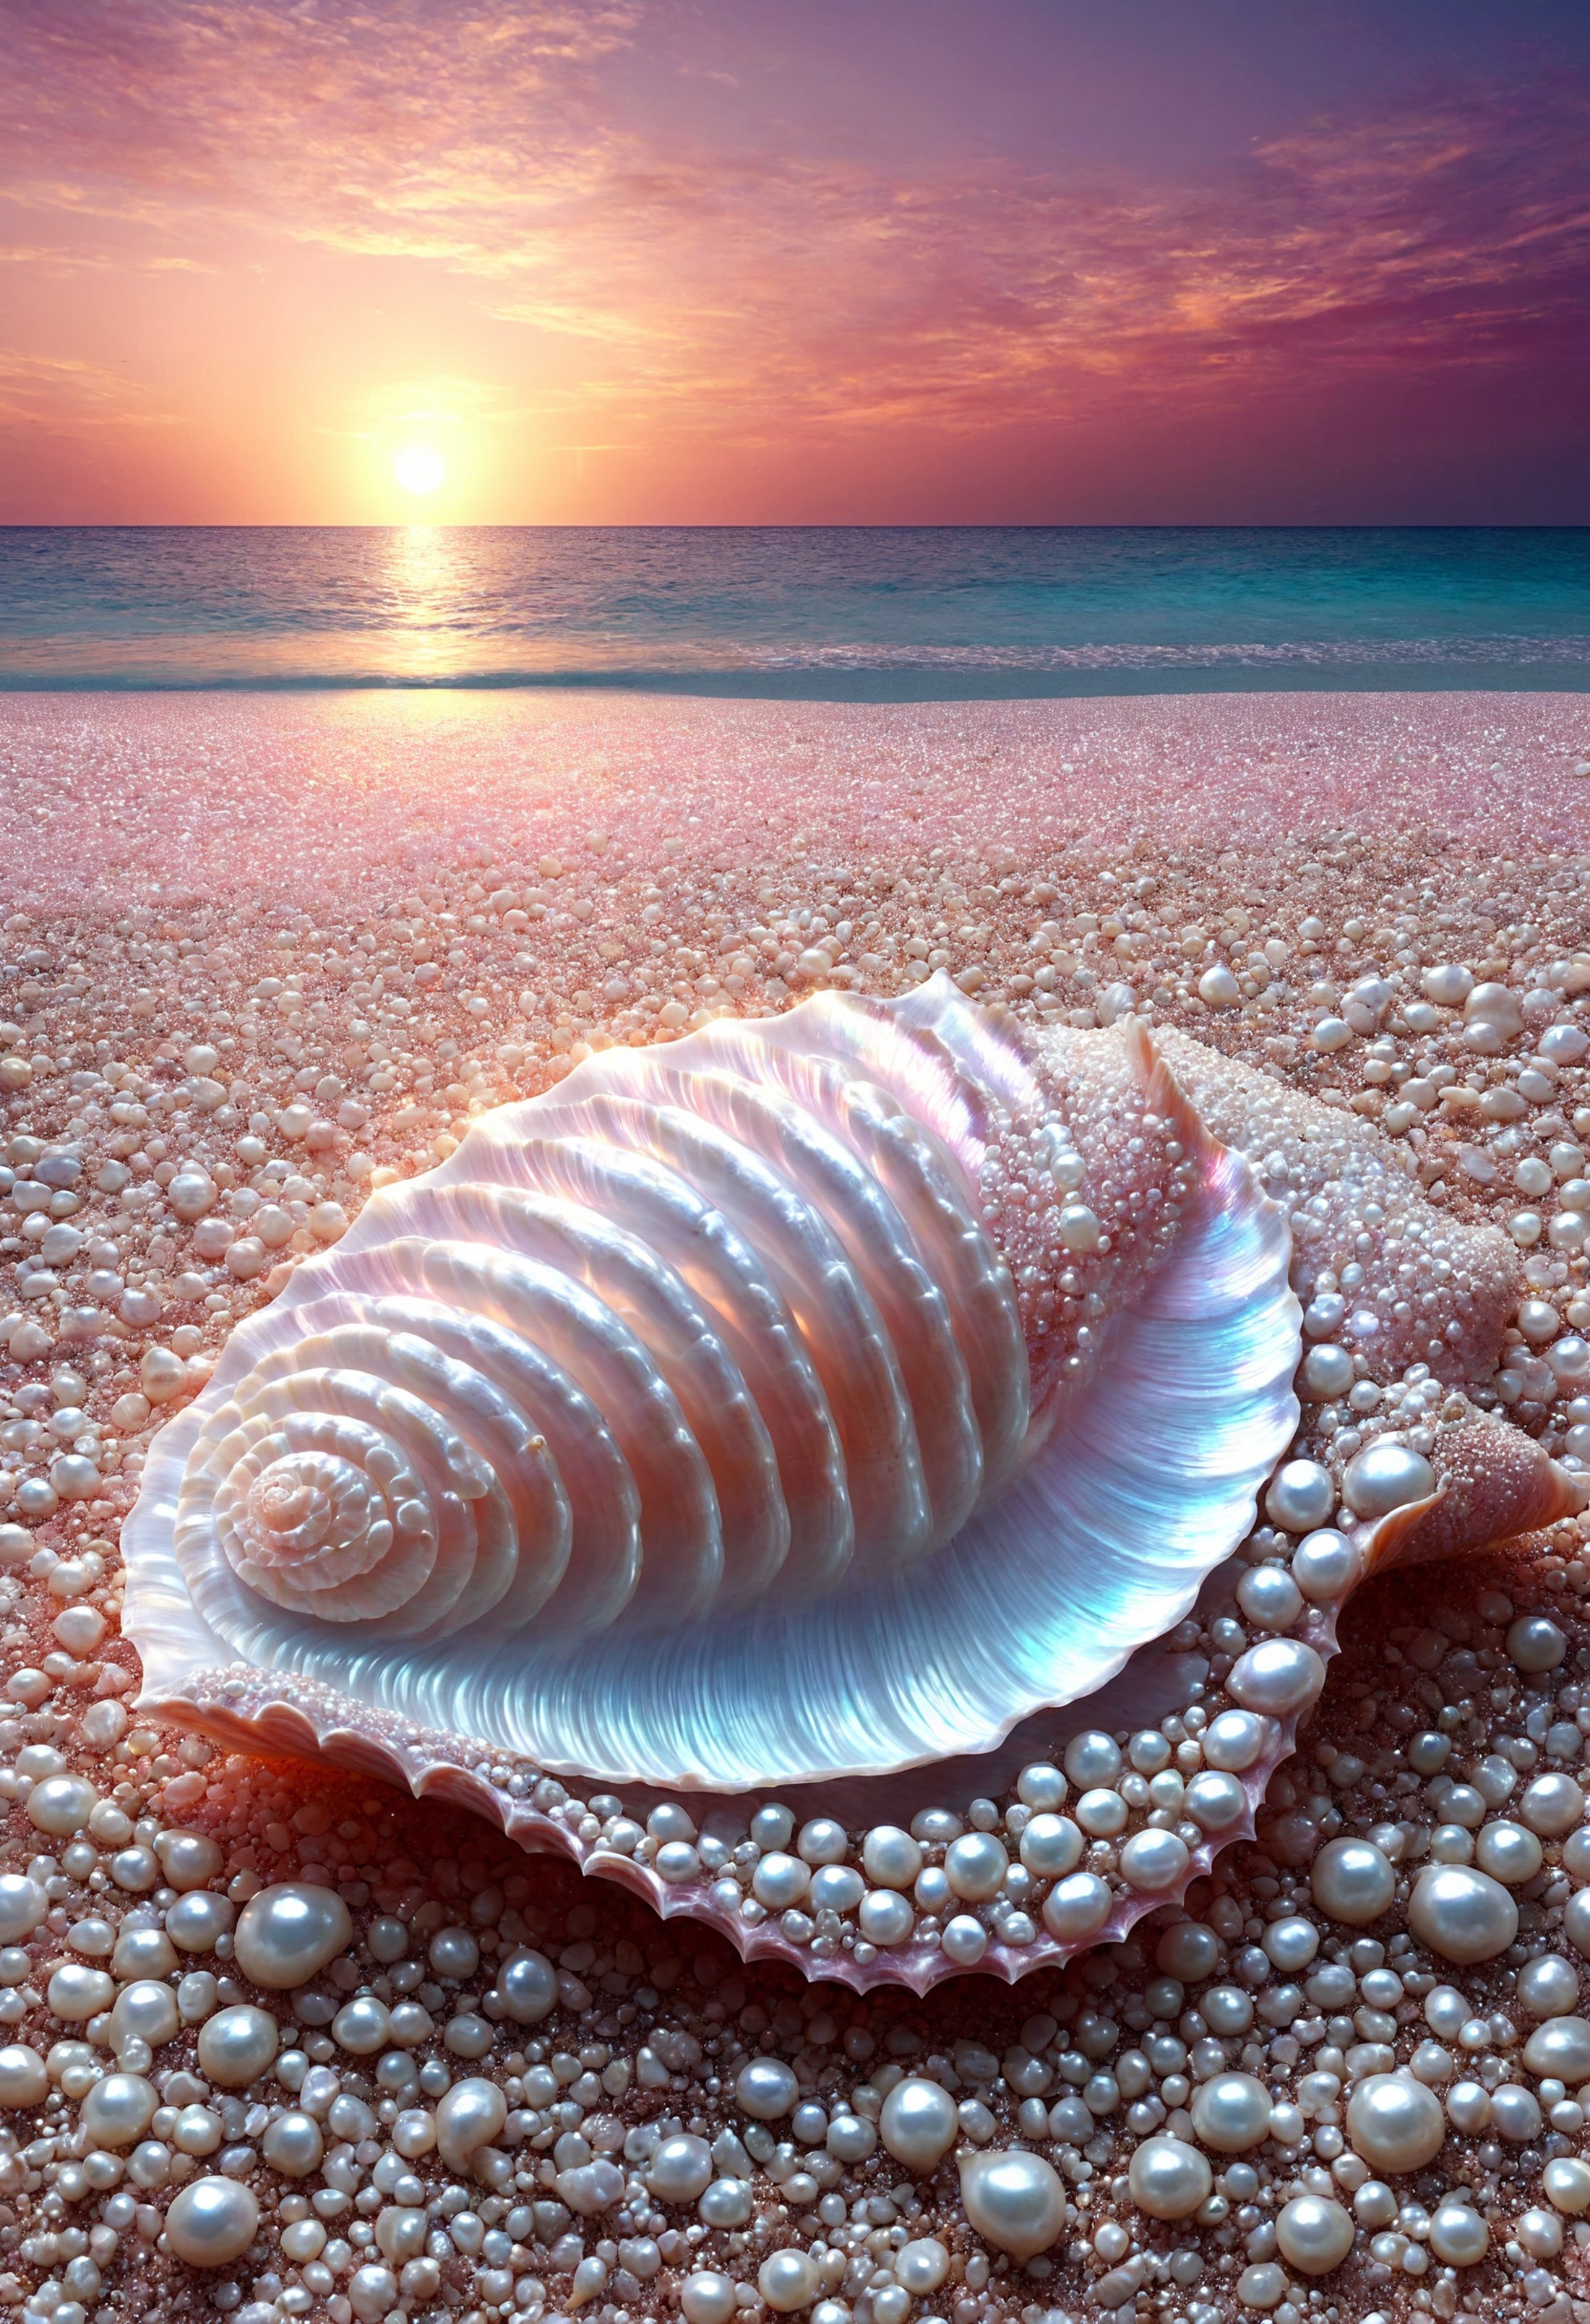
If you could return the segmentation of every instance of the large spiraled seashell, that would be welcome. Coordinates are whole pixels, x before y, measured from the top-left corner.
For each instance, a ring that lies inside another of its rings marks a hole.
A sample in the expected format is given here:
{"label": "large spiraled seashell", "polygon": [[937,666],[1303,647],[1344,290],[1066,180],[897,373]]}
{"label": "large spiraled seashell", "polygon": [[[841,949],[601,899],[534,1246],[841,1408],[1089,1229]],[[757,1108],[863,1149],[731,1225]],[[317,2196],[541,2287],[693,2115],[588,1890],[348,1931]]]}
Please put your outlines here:
{"label": "large spiraled seashell", "polygon": [[[1203,1122],[1139,1026],[1032,1038],[936,982],[901,1003],[824,995],[773,1021],[721,1021],[676,1044],[596,1055],[547,1094],[484,1117],[442,1168],[372,1195],[351,1232],[234,1333],[204,1395],[159,1435],[127,1532],[127,1626],[144,1659],[144,1702],[233,1739],[332,1755],[490,1808],[507,1827],[755,1937],[712,1885],[712,1813],[772,1796],[848,1828],[942,1799],[946,1767],[997,1769],[1050,1717],[1074,1732],[1136,1655],[1139,1695],[1175,1684],[1171,1635],[1255,1522],[1255,1499],[1294,1434],[1300,1329],[1287,1214]],[[1271,1707],[1256,1784],[1289,1739],[1297,1690]],[[1029,1920],[1031,1960],[1068,1950],[1066,1929]],[[883,1964],[922,1983],[954,1961]],[[1167,1890],[1122,1904],[1121,1927]]]}

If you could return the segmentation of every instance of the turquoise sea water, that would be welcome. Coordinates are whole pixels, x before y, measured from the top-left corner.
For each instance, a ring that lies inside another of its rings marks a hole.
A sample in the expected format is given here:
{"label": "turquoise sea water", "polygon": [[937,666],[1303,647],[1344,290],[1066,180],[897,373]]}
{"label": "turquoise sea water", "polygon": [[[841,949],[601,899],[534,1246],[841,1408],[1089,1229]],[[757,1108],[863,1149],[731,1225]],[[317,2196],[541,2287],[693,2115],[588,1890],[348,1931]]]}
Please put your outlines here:
{"label": "turquoise sea water", "polygon": [[0,687],[30,689],[268,687],[596,684],[730,694],[876,699],[1294,687],[1590,687],[1590,530],[1580,529],[745,529],[415,528],[0,528]]}

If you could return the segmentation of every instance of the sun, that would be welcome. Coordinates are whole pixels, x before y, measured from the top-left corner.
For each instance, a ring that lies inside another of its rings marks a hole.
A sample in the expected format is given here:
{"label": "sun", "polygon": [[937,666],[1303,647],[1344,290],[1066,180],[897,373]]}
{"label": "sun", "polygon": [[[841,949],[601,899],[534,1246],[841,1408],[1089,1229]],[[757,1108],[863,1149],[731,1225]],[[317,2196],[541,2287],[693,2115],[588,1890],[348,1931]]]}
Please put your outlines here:
{"label": "sun", "polygon": [[405,491],[416,496],[424,497],[435,493],[446,480],[446,466],[439,453],[429,445],[416,443],[405,447],[398,452],[393,460],[393,475],[398,484]]}

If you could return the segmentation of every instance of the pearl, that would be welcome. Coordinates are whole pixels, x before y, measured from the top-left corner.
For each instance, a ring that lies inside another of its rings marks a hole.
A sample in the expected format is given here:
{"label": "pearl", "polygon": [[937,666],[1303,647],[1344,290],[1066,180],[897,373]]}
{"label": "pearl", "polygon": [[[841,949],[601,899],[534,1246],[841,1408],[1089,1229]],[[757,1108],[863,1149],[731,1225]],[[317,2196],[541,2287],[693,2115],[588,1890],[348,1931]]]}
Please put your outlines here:
{"label": "pearl", "polygon": [[804,1902],[811,1886],[811,1869],[800,1858],[774,1850],[762,1857],[753,1874],[752,1891],[757,1899],[772,1910],[782,1911]]}
{"label": "pearl", "polygon": [[[1107,1884],[1097,1875],[1077,1872],[1057,1883],[1044,1901],[1042,1916],[1050,1933],[1063,1942],[1076,1942],[1094,1935],[1104,1924],[1112,1911],[1115,1898]],[[1586,1950],[1590,1951],[1590,1931],[1586,1932]]]}
{"label": "pearl", "polygon": [[1519,1803],[1519,1820],[1541,1838],[1559,1838],[1574,1830],[1584,1812],[1586,1798],[1578,1783],[1564,1773],[1549,1773],[1535,1778],[1526,1788]]}
{"label": "pearl", "polygon": [[1186,1844],[1176,1833],[1150,1828],[1135,1833],[1124,1845],[1120,1852],[1120,1870],[1128,1886],[1140,1893],[1163,1895],[1185,1877],[1191,1859]]}
{"label": "pearl", "polygon": [[35,1784],[25,1803],[28,1818],[36,1828],[53,1836],[69,1836],[82,1830],[100,1798],[91,1784],[79,1777],[58,1774]]}
{"label": "pearl", "polygon": [[1410,2077],[1392,2073],[1373,2074],[1356,2087],[1347,2105],[1346,2123],[1348,2138],[1356,2153],[1379,2172],[1403,2173],[1419,2170],[1432,2161],[1446,2139],[1446,2124],[1440,2103],[1430,2090]]}
{"label": "pearl", "polygon": [[212,1952],[218,1938],[231,1930],[237,1910],[228,1898],[201,1890],[181,1895],[165,1914],[165,1931],[179,1950],[196,1954]]}
{"label": "pearl", "polygon": [[849,1850],[849,1837],[843,1825],[827,1817],[810,1820],[801,1829],[796,1849],[803,1861],[813,1867],[829,1865],[842,1861]]}
{"label": "pearl", "polygon": [[1561,1955],[1547,1953],[1525,1964],[1518,1972],[1515,1993],[1524,2013],[1538,2020],[1564,2016],[1574,2011],[1579,1997],[1580,1977],[1573,1964]]}
{"label": "pearl", "polygon": [[1584,1955],[1590,1956],[1590,1886],[1579,1890],[1571,1897],[1564,1910],[1563,1934]]}
{"label": "pearl", "polygon": [[698,2270],[687,2276],[680,2287],[680,2306],[687,2324],[730,2324],[738,2309],[738,2287],[733,2279],[715,2270]]}
{"label": "pearl", "polygon": [[741,2067],[735,2080],[735,2097],[742,2111],[757,2121],[772,2121],[790,2114],[798,2099],[798,2083],[793,2070],[780,2059],[765,2056],[752,2059]]}
{"label": "pearl", "polygon": [[44,1888],[32,1878],[15,1874],[0,1875],[0,1944],[10,1945],[24,1942],[42,1923],[50,1906]]}
{"label": "pearl", "polygon": [[1248,1711],[1224,1711],[1212,1720],[1201,1738],[1207,1766],[1224,1771],[1243,1772],[1259,1758],[1264,1745],[1264,1721]]}
{"label": "pearl", "polygon": [[960,2124],[955,2102],[939,2083],[911,2075],[899,2082],[887,2094],[878,2119],[878,2133],[888,2153],[914,2172],[924,2174],[933,2170],[954,2142]]}
{"label": "pearl", "polygon": [[239,2258],[252,2244],[259,2227],[259,2207],[248,2186],[229,2178],[206,2175],[181,2188],[166,2213],[165,2232],[172,2255],[188,2264],[201,2267],[217,2267]]}
{"label": "pearl", "polygon": [[1512,2144],[1522,2144],[1538,2136],[1542,2129],[1541,2108],[1534,2095],[1519,2085],[1503,2083],[1491,2095],[1492,2121],[1501,2136]]}
{"label": "pearl", "polygon": [[701,1861],[698,1851],[693,1844],[681,1840],[669,1840],[658,1847],[652,1863],[657,1877],[670,1886],[680,1886],[694,1880],[701,1871]]}
{"label": "pearl", "polygon": [[497,1988],[509,2018],[522,2025],[538,2023],[556,2006],[557,1996],[557,1975],[550,1961],[542,1954],[530,1949],[518,1951],[498,1970]]}
{"label": "pearl", "polygon": [[1549,2020],[1531,2033],[1524,2047],[1523,2061],[1530,2072],[1541,2079],[1551,2078],[1576,2087],[1590,2079],[1590,2022],[1578,2015],[1561,2015]]}
{"label": "pearl", "polygon": [[1023,1803],[1037,1812],[1053,1812],[1062,1806],[1069,1794],[1069,1785],[1061,1770],[1048,1763],[1034,1763],[1023,1770],[1017,1779],[1017,1796]]}
{"label": "pearl", "polygon": [[864,1882],[859,1873],[847,1864],[821,1867],[813,1877],[810,1888],[811,1905],[814,1912],[831,1910],[842,1914],[854,1909],[866,1893]]}
{"label": "pearl", "polygon": [[255,2080],[276,2058],[280,2039],[277,2023],[264,2009],[239,2004],[221,2010],[200,2028],[198,2044],[198,2062],[207,2080],[225,2088],[242,2088]]}
{"label": "pearl", "polygon": [[703,2138],[683,2133],[663,2139],[646,2172],[646,2186],[657,2200],[676,2204],[695,2202],[713,2179],[713,2165],[711,2147]]}
{"label": "pearl", "polygon": [[751,2217],[754,2207],[749,2182],[736,2179],[717,2179],[703,2193],[698,2205],[698,2214],[704,2225],[722,2228],[744,2226]]}
{"label": "pearl", "polygon": [[1080,1859],[1085,1845],[1081,1831],[1072,1819],[1049,1812],[1035,1813],[1020,1836],[1019,1848],[1021,1860],[1027,1869],[1042,1877],[1056,1877],[1070,1872]]}
{"label": "pearl", "polygon": [[1350,1925],[1364,1925],[1376,1919],[1391,1906],[1395,1892],[1395,1874],[1390,1862],[1380,1849],[1367,1840],[1342,1838],[1330,1841],[1316,1855],[1311,1870],[1311,1888],[1315,1902],[1332,1920]]}
{"label": "pearl", "polygon": [[324,2137],[318,2122],[308,2113],[294,2109],[281,2114],[267,2126],[261,2144],[264,2160],[284,2176],[295,2178],[306,2177],[318,2169],[324,2152]]}
{"label": "pearl", "polygon": [[1568,1643],[1562,1630],[1553,1622],[1542,1615],[1522,1615],[1512,1622],[1506,1634],[1505,1646],[1510,1659],[1520,1672],[1533,1674],[1558,1667],[1566,1656]]}
{"label": "pearl", "polygon": [[921,1847],[908,1832],[897,1827],[886,1825],[874,1828],[865,1835],[862,1849],[862,1868],[876,1888],[903,1890],[912,1886],[922,1868],[924,1859]]}
{"label": "pearl", "polygon": [[1485,2255],[1489,2244],[1489,2229],[1483,2217],[1467,2204],[1451,2199],[1439,2204],[1431,2215],[1429,2234],[1429,2247],[1436,2257],[1446,2264],[1456,2266],[1475,2266]]}
{"label": "pearl", "polygon": [[758,2289],[767,2304],[776,2313],[793,2313],[811,2306],[821,2287],[816,2264],[807,2254],[792,2246],[773,2253],[761,2265],[757,2275]]}
{"label": "pearl", "polygon": [[1557,2210],[1572,2217],[1580,2217],[1590,2209],[1590,2165],[1578,2158],[1564,2156],[1549,2161],[1542,2174],[1542,2188],[1549,2200]]}
{"label": "pearl", "polygon": [[1477,1836],[1475,1859],[1481,1870],[1506,1885],[1516,1886],[1532,1879],[1541,1868],[1543,1854],[1540,1840],[1522,1825],[1503,1818],[1484,1824]]}
{"label": "pearl", "polygon": [[1245,2267],[1238,2277],[1236,2289],[1238,2301],[1243,2306],[1263,2311],[1273,2309],[1283,2300],[1288,2287],[1284,2271],[1273,2263],[1258,2263]]}
{"label": "pearl", "polygon": [[1435,1473],[1429,1461],[1405,1445],[1380,1438],[1351,1459],[1343,1475],[1343,1499],[1359,1517],[1379,1518],[1398,1508],[1429,1497],[1435,1490]]}
{"label": "pearl", "polygon": [[0,2048],[0,2108],[31,2107],[42,2103],[50,2089],[49,2075],[43,2061],[34,2050],[25,2044],[9,2044]]}
{"label": "pearl", "polygon": [[1283,2260],[1305,2274],[1315,2277],[1329,2273],[1349,2255],[1355,2237],[1355,2222],[1345,2208],[1335,2200],[1310,2194],[1291,2199],[1276,2215],[1275,2236]]}
{"label": "pearl", "polygon": [[889,1889],[877,1889],[864,1896],[858,1910],[858,1923],[863,1937],[875,1945],[888,1947],[905,1942],[914,1932],[914,1915],[909,1900]]}
{"label": "pearl", "polygon": [[1306,1534],[1326,1524],[1335,1508],[1335,1489],[1328,1471],[1317,1462],[1300,1458],[1284,1463],[1273,1481],[1265,1497],[1265,1510],[1272,1522],[1289,1532]]}
{"label": "pearl", "polygon": [[982,1923],[970,1914],[955,1914],[948,1921],[941,1934],[940,1943],[942,1953],[959,1968],[972,1968],[984,1957],[988,1946],[988,1934]]}
{"label": "pearl", "polygon": [[1248,1569],[1237,1582],[1236,1596],[1238,1607],[1245,1618],[1262,1629],[1278,1632],[1288,1630],[1302,1613],[1303,1595],[1291,1573],[1280,1565],[1263,1565]]}
{"label": "pearl", "polygon": [[1304,1361],[1302,1377],[1305,1388],[1312,1399],[1325,1401],[1345,1397],[1352,1387],[1355,1376],[1352,1359],[1344,1349],[1331,1342],[1319,1342],[1310,1349]]}
{"label": "pearl", "polygon": [[1123,1765],[1122,1752],[1110,1735],[1096,1730],[1086,1730],[1072,1738],[1064,1754],[1064,1771],[1071,1783],[1082,1790],[1113,1785],[1121,1772]]}
{"label": "pearl", "polygon": [[960,2158],[962,2204],[970,2225],[983,2239],[1020,2260],[1030,2259],[1053,2244],[1064,2230],[1066,2213],[1065,2186],[1052,2165],[1042,2157],[1025,2149],[978,2152]]}
{"label": "pearl", "polygon": [[1421,1872],[1409,1898],[1408,1924],[1415,1938],[1446,1960],[1466,1965],[1491,1960],[1505,1950],[1518,1932],[1519,1909],[1503,1886],[1483,1872],[1457,1865],[1431,1867]]}
{"label": "pearl", "polygon": [[997,1893],[1009,1869],[1009,1858],[1002,1843],[991,1833],[973,1831],[953,1840],[946,1850],[944,1868],[951,1891],[965,1902],[987,1901]]}
{"label": "pearl", "polygon": [[1273,2104],[1264,2085],[1253,2075],[1238,2072],[1218,2074],[1199,2085],[1192,2094],[1191,2111],[1194,2128],[1201,2144],[1221,2153],[1241,2153],[1260,2144],[1270,2133]]}
{"label": "pearl", "polygon": [[152,2083],[137,2073],[115,2072],[106,2076],[89,2089],[83,2100],[81,2115],[82,2128],[92,2145],[112,2150],[133,2147],[142,2136],[161,2100]]}
{"label": "pearl", "polygon": [[1205,1832],[1225,1831],[1243,1815],[1248,1805],[1246,1794],[1234,1775],[1207,1770],[1195,1776],[1186,1789],[1183,1803],[1187,1816]]}
{"label": "pearl", "polygon": [[115,1997],[115,1987],[111,1978],[103,1971],[69,1961],[57,1968],[51,1975],[47,1990],[47,2001],[51,2013],[65,2023],[82,2023],[110,2007]]}
{"label": "pearl", "polygon": [[345,1950],[352,1939],[352,1922],[347,1907],[335,1891],[322,1886],[286,1883],[266,1887],[245,1904],[235,1930],[234,1956],[239,1968],[255,1985],[269,1989],[287,1989],[304,1984]]}
{"label": "pearl", "polygon": [[1172,1925],[1161,1938],[1155,1950],[1155,1965],[1163,1974],[1186,1983],[1199,1982],[1211,1975],[1220,1957],[1220,1943],[1212,1929],[1200,1922],[1188,1921]]}
{"label": "pearl", "polygon": [[1280,1718],[1296,1712],[1315,1700],[1324,1685],[1325,1665],[1314,1649],[1299,1640],[1269,1639],[1246,1650],[1233,1666],[1226,1682],[1227,1694],[1244,1708]]}
{"label": "pearl", "polygon": [[935,2237],[918,2237],[907,2242],[896,2255],[894,2264],[896,2282],[907,2293],[919,2297],[940,2289],[949,2275],[951,2257],[944,2244]]}
{"label": "pearl", "polygon": [[440,2098],[435,2109],[437,2151],[449,2169],[463,2174],[470,2171],[475,2153],[493,2141],[506,2121],[507,2103],[501,2088],[482,2077],[469,2077],[454,2083]]}
{"label": "pearl", "polygon": [[1171,2221],[1189,2216],[1211,2194],[1213,2181],[1211,2167],[1199,2149],[1172,2136],[1153,2136],[1140,2143],[1132,2154],[1127,2179],[1133,2202],[1151,2218]]}
{"label": "pearl", "polygon": [[1322,1604],[1343,1597],[1356,1579],[1361,1561],[1356,1546],[1335,1528],[1323,1528],[1307,1535],[1293,1553],[1290,1570],[1303,1596],[1312,1604]]}
{"label": "pearl", "polygon": [[1111,1789],[1100,1787],[1084,1791],[1076,1803],[1076,1821],[1083,1831],[1092,1837],[1113,1838],[1124,1830],[1128,1820],[1128,1809],[1120,1794]]}

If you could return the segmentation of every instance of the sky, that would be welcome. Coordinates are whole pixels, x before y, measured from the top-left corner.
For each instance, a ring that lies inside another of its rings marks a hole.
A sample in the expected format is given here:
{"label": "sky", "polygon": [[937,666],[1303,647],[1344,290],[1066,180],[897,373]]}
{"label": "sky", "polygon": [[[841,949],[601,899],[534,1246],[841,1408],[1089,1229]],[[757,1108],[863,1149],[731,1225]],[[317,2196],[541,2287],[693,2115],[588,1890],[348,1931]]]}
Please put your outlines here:
{"label": "sky", "polygon": [[56,523],[1590,522],[1590,15],[1580,0],[0,0],[0,521]]}

